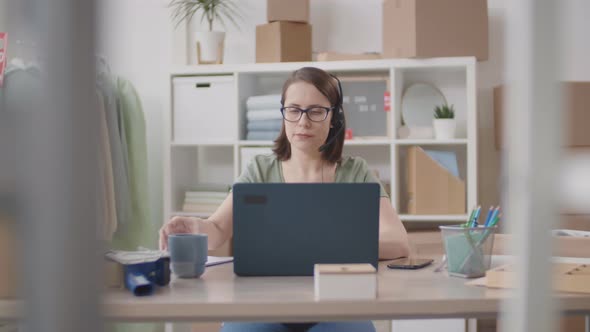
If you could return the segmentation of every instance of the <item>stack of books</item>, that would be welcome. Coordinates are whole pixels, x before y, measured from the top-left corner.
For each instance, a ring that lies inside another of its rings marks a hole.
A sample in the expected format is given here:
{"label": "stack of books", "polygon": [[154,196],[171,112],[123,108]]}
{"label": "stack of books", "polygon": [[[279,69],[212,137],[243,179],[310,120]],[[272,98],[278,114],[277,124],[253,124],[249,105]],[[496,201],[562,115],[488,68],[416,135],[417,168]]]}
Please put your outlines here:
{"label": "stack of books", "polygon": [[201,186],[190,191],[185,191],[185,197],[182,209],[183,212],[188,212],[197,214],[210,215],[217,210],[217,209],[229,194],[229,186],[221,185],[209,185],[207,186]]}

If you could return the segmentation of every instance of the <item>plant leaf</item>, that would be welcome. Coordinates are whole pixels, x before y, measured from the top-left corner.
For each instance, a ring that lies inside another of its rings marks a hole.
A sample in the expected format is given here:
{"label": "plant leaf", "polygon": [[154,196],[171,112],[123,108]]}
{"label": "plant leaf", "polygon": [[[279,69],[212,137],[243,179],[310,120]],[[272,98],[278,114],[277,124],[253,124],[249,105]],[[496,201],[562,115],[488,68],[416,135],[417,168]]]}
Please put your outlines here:
{"label": "plant leaf", "polygon": [[222,3],[221,6],[225,9],[220,12],[239,30],[240,26],[239,27],[238,20],[242,21],[241,20],[241,16],[239,12],[233,8],[227,5],[227,3]]}
{"label": "plant leaf", "polygon": [[190,21],[196,13],[200,13],[200,19],[201,25],[206,19],[211,29],[212,22],[219,21],[221,25],[226,26],[225,21],[229,21],[239,29],[238,21],[242,18],[239,8],[236,3],[230,0],[171,0],[168,6],[171,10],[171,18],[176,28],[184,21]]}

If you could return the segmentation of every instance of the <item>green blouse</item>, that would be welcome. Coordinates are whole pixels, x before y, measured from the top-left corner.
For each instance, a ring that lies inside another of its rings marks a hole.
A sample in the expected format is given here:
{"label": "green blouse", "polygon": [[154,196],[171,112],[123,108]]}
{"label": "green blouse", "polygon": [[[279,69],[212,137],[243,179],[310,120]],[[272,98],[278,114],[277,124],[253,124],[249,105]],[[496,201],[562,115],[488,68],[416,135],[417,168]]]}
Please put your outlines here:
{"label": "green blouse", "polygon": [[[253,158],[236,182],[239,183],[281,183],[285,182],[283,175],[281,161],[277,159],[273,153],[268,155],[258,155]],[[383,186],[374,174],[369,168],[367,162],[363,159],[359,157],[343,157],[341,161],[337,164],[335,178],[335,183],[379,183],[380,187],[380,197],[389,197]]]}

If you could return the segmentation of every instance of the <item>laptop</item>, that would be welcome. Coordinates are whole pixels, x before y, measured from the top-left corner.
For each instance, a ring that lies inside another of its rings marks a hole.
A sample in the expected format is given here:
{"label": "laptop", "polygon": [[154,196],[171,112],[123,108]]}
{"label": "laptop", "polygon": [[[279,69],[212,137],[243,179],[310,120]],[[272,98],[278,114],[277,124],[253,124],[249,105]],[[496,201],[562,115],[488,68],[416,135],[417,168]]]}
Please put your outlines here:
{"label": "laptop", "polygon": [[310,183],[241,183],[233,185],[233,234],[234,274],[241,276],[312,276],[315,263],[369,263],[377,268],[378,253],[380,189],[378,183],[332,183],[328,184]]}

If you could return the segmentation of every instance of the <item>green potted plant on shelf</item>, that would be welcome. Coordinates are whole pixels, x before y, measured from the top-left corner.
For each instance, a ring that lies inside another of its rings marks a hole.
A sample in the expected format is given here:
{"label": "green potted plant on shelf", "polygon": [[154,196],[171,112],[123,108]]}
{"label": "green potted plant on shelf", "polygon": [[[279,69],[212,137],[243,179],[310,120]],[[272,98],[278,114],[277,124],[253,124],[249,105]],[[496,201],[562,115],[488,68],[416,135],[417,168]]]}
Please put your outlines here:
{"label": "green potted plant on shelf", "polygon": [[453,105],[449,105],[445,103],[445,104],[435,107],[434,112],[434,116],[433,125],[436,139],[450,139],[455,138],[456,123],[455,118],[455,111]]}
{"label": "green potted plant on shelf", "polygon": [[[231,0],[171,0],[169,7],[172,8],[172,18],[177,28],[183,22],[188,23],[193,19],[194,15],[201,13],[200,23],[206,21],[209,29],[205,31],[189,31],[189,35],[191,54],[196,50],[196,57],[197,63],[204,64],[218,63],[223,63],[223,56],[225,33],[224,31],[213,31],[213,26],[214,22],[218,22],[225,27],[225,22],[228,21],[238,27],[237,21],[240,17],[239,7]],[[190,23],[188,25],[190,30]]]}

